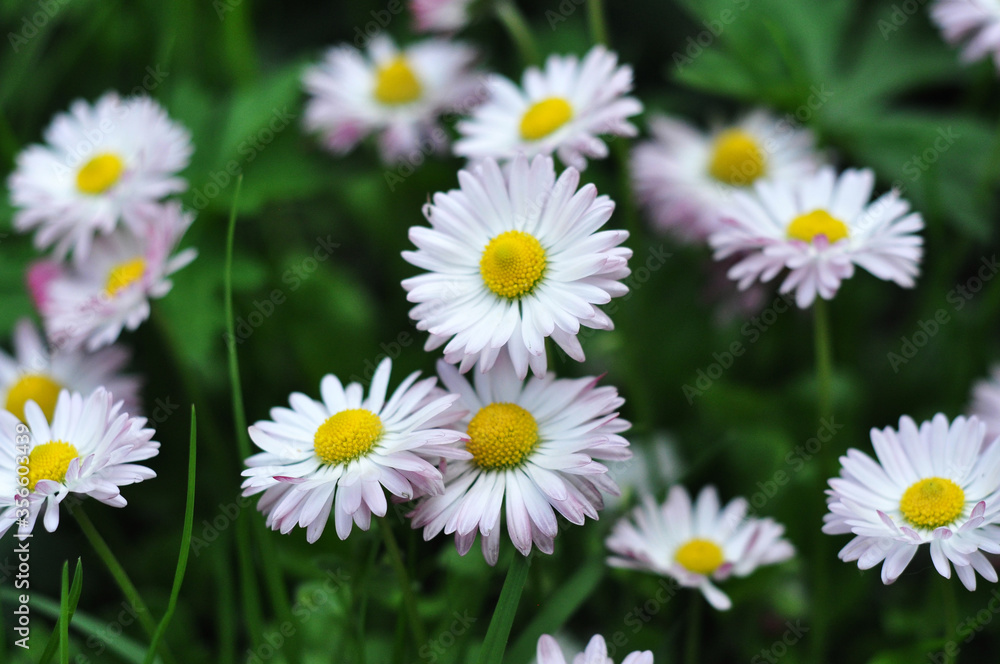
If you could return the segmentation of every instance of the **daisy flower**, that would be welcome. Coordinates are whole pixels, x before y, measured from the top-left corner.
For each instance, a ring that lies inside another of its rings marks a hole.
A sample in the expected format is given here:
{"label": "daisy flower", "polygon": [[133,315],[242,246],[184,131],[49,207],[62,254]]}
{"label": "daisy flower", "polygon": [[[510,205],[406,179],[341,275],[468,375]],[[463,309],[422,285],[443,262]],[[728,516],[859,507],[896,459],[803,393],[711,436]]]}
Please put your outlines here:
{"label": "daisy flower", "polygon": [[476,82],[469,70],[475,55],[474,50],[464,44],[431,38],[400,50],[384,33],[372,39],[366,54],[344,44],[328,51],[323,62],[307,70],[303,79],[306,90],[312,96],[306,105],[305,124],[307,130],[321,134],[324,146],[338,155],[349,152],[362,138],[379,131],[379,147],[382,160],[388,163],[398,162],[416,152],[441,152],[447,147],[447,136],[437,119],[444,111],[469,105]]}
{"label": "daisy flower", "polygon": [[853,448],[841,457],[841,477],[829,479],[828,508],[823,533],[855,535],[838,555],[844,562],[857,561],[859,569],[869,569],[882,562],[882,583],[894,583],[922,545],[929,544],[931,559],[938,573],[950,579],[952,564],[961,582],[971,591],[977,586],[975,572],[995,583],[998,575],[984,553],[1000,554],[1000,526],[994,525],[1000,518],[1000,447],[995,440],[983,444],[987,427],[975,417],[959,417],[950,423],[942,413],[918,426],[908,415],[900,418],[898,431],[890,427],[870,430],[871,439],[877,460]]}
{"label": "daisy flower", "polygon": [[85,263],[65,267],[61,274],[46,282],[41,313],[48,338],[55,346],[73,348],[84,346],[91,351],[112,343],[118,338],[123,328],[134,330],[150,315],[150,299],[162,298],[173,288],[169,276],[192,261],[198,253],[193,248],[174,253],[181,238],[193,220],[193,214],[182,211],[180,203],[173,201],[163,204],[151,204],[136,211],[136,229],[122,227],[112,234],[95,240],[90,257]]}
{"label": "daisy flower", "polygon": [[120,98],[116,93],[107,93],[92,105],[82,100],[74,101],[69,112],[57,115],[44,133],[46,145],[31,145],[18,155],[15,169],[8,182],[12,203],[19,209],[14,216],[14,227],[21,232],[36,230],[35,245],[42,250],[53,246],[60,259],[72,250],[79,261],[88,257],[95,234],[110,234],[121,220],[130,225],[136,220],[136,208],[184,190],[187,183],[176,174],[187,166],[192,152],[189,132],[171,119],[156,102],[146,97]]}
{"label": "daisy flower", "polygon": [[17,524],[17,537],[26,538],[32,531],[36,520],[44,508],[44,527],[49,532],[55,531],[59,522],[59,504],[71,493],[89,496],[114,507],[122,507],[128,504],[120,492],[120,487],[156,477],[155,472],[134,462],[147,460],[157,455],[160,443],[152,440],[153,430],[145,427],[146,418],[129,416],[107,390],[99,388],[87,397],[64,389],[60,393],[50,422],[37,402],[29,401],[24,405],[24,423],[10,412],[0,410],[0,537]]}
{"label": "daisy flower", "polygon": [[321,402],[297,392],[289,397],[290,408],[272,408],[271,420],[259,421],[249,428],[250,438],[264,451],[248,458],[242,486],[244,497],[264,492],[257,506],[265,514],[268,527],[286,534],[298,525],[307,529],[307,540],[314,543],[322,534],[332,510],[338,538],[346,539],[355,524],[367,531],[373,513],[380,517],[386,515],[387,505],[384,489],[405,501],[424,494],[442,493],[442,474],[434,465],[442,458],[462,459],[469,455],[454,444],[466,438],[461,432],[440,428],[461,416],[461,412],[448,410],[458,397],[454,395],[435,396],[435,377],[416,382],[420,372],[410,374],[386,401],[391,361],[385,358],[376,370],[366,399],[361,383],[350,383],[345,389],[337,377],[327,374],[320,383]]}
{"label": "daisy flower", "polygon": [[831,300],[843,280],[852,277],[856,264],[881,279],[894,282],[903,287],[912,287],[919,272],[923,240],[917,233],[925,226],[919,213],[909,213],[910,205],[894,190],[869,204],[876,177],[870,169],[848,170],[837,176],[832,168],[825,167],[808,178],[789,183],[761,181],[755,184],[753,192],[734,192],[732,205],[722,220],[722,226],[708,238],[718,261],[739,254],[741,259],[727,272],[730,278],[738,281],[742,291],[758,280],[768,282],[786,267],[789,271],[779,290],[782,294],[794,290],[799,308],[808,308],[817,296]]}
{"label": "daisy flower", "polygon": [[599,45],[592,48],[581,62],[576,56],[549,56],[543,71],[531,66],[524,72],[521,89],[508,79],[498,75],[490,81],[490,98],[475,111],[470,119],[459,122],[457,128],[462,137],[453,147],[456,155],[473,159],[489,158],[508,160],[521,153],[531,156],[538,154],[550,155],[555,153],[564,164],[582,170],[586,168],[588,158],[605,158],[608,153],[607,145],[597,136],[606,135],[632,137],[638,132],[626,118],[642,112],[642,105],[636,98],[624,96],[632,89],[632,68],[626,65],[618,66],[618,56]]}
{"label": "daisy flower", "polygon": [[986,436],[983,443],[990,443],[1000,435],[1000,364],[992,369],[990,378],[976,383],[973,388],[973,402],[969,412],[986,425]]}
{"label": "daisy flower", "polygon": [[713,607],[719,610],[728,610],[731,606],[730,598],[712,583],[732,576],[745,577],[761,566],[782,562],[794,556],[793,546],[783,538],[784,527],[768,517],[762,519],[747,517],[748,504],[744,498],[735,499],[721,509],[715,487],[704,487],[693,505],[686,490],[678,485],[670,490],[665,504],[658,506],[648,494],[629,518],[622,519],[614,527],[605,544],[615,555],[607,559],[610,566],[642,570],[672,577],[682,586],[698,588]]}
{"label": "daisy flower", "polygon": [[533,545],[551,555],[558,529],[557,512],[575,525],[582,525],[587,517],[596,520],[603,505],[602,491],[617,496],[619,489],[599,460],[617,461],[631,457],[628,442],[619,434],[629,428],[629,423],[618,417],[617,410],[624,402],[613,387],[596,387],[597,378],[558,379],[552,374],[522,382],[505,353],[489,373],[476,373],[473,387],[454,367],[439,360],[438,371],[444,386],[460,397],[456,407],[467,412],[457,424],[467,435],[464,447],[471,457],[450,462],[445,470],[445,493],[423,499],[411,515],[413,528],[424,528],[423,538],[429,540],[442,532],[455,535],[456,549],[465,556],[480,533],[483,555],[491,566],[497,563],[501,536],[501,514],[505,515],[507,533],[517,550],[527,557]]}
{"label": "daisy flower", "polygon": [[987,56],[992,55],[996,67],[1000,70],[1000,0],[938,0],[931,8],[931,17],[941,30],[946,40],[952,44],[966,43],[960,58],[966,62],[972,62]]}
{"label": "daisy flower", "polygon": [[9,356],[0,349],[0,406],[23,421],[25,402],[32,401],[37,403],[48,421],[52,420],[59,395],[63,389],[88,395],[101,385],[123,402],[123,411],[137,413],[140,383],[139,378],[120,374],[130,357],[130,352],[122,346],[110,346],[90,354],[77,350],[61,348],[49,349],[36,328],[29,319],[22,319],[16,325],[13,338],[14,356]]}
{"label": "daisy flower", "polygon": [[469,10],[472,0],[410,0],[409,7],[414,16],[416,30],[420,32],[438,32],[447,33],[456,32],[466,26],[471,18]]}
{"label": "daisy flower", "polygon": [[763,110],[755,110],[731,125],[717,127],[706,133],[680,120],[661,116],[653,118],[649,123],[652,139],[638,144],[632,151],[630,163],[632,182],[638,198],[657,227],[687,241],[702,242],[719,227],[719,216],[729,202],[733,192],[748,188],[758,180],[790,181],[816,171],[821,160],[814,148],[814,137],[811,131],[794,127],[787,119],[781,119]]}
{"label": "daisy flower", "polygon": [[[594,635],[588,644],[585,651],[575,656],[573,660],[573,664],[613,664],[608,655],[606,643],[601,635]],[[548,634],[540,636],[537,646],[537,664],[567,664],[556,640]],[[621,664],[653,664],[654,660],[652,652],[647,650],[642,652],[636,651],[628,654]]]}
{"label": "daisy flower", "polygon": [[443,345],[445,359],[466,371],[478,361],[481,372],[489,370],[503,347],[508,349],[519,378],[526,375],[529,365],[536,376],[543,376],[548,366],[544,339],[549,336],[571,357],[581,362],[585,358],[577,336],[581,325],[597,329],[613,329],[611,319],[597,307],[628,291],[620,281],[630,273],[626,263],[633,253],[620,245],[629,235],[624,231],[598,231],[611,216],[615,204],[589,183],[577,190],[581,173],[569,167],[556,179],[552,158],[538,156],[530,161],[521,154],[512,163],[507,177],[492,159],[459,173],[460,189],[434,195],[423,211],[432,228],[411,227],[409,237],[419,250],[402,252],[405,260],[430,272],[402,281],[411,302],[419,303],[409,312],[420,330],[429,330],[428,351]]}

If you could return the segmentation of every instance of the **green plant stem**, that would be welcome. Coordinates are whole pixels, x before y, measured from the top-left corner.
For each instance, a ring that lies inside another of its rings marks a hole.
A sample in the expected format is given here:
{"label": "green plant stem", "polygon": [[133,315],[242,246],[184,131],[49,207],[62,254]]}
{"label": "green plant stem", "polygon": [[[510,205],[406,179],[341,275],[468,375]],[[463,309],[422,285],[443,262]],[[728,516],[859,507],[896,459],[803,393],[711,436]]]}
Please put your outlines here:
{"label": "green plant stem", "polygon": [[817,296],[814,305],[814,319],[817,389],[818,414],[820,418],[829,418],[832,414],[832,355],[827,302],[821,298]]}
{"label": "green plant stem", "polygon": [[[113,553],[85,512],[82,506],[78,504],[72,508],[72,513],[89,542],[106,566],[128,602],[132,605],[144,630],[150,638],[154,637],[157,627],[147,606],[138,591]],[[169,664],[174,664],[175,660],[165,643],[161,643],[159,650],[165,662]]]}
{"label": "green plant stem", "polygon": [[596,44],[609,45],[609,33],[607,27],[603,4],[603,0],[587,0],[588,19],[591,35],[591,40]]}
{"label": "green plant stem", "polygon": [[[820,471],[817,476],[818,484],[815,490],[817,510],[813,556],[814,563],[812,605],[811,663],[820,664],[825,661],[829,623],[828,612],[830,597],[829,567],[827,558],[830,553],[828,538],[818,526],[827,508],[823,497],[827,479],[836,470],[836,455],[827,449],[820,461]],[[817,406],[819,421],[828,420],[833,413],[832,378],[832,354],[827,301],[817,296],[814,305],[814,327],[815,341]]]}
{"label": "green plant stem", "polygon": [[704,601],[699,592],[693,592],[691,606],[689,611],[690,617],[686,639],[684,663],[688,664],[701,664],[699,657],[699,652],[701,636],[701,625]]}
{"label": "green plant stem", "polygon": [[[959,641],[957,632],[958,624],[958,615],[955,591],[954,580],[940,578],[935,573],[934,578],[940,587],[942,596],[942,612],[944,623],[944,644],[945,664],[956,664],[958,656],[957,645]],[[956,647],[949,647],[952,643]]]}
{"label": "green plant stem", "polygon": [[512,560],[482,647],[476,664],[502,664],[506,648],[520,598],[527,579],[530,566],[530,559],[515,551],[512,555]]}
{"label": "green plant stem", "polygon": [[401,587],[403,604],[418,651],[427,643],[426,632],[420,618],[415,597],[409,575],[404,564],[399,546],[394,535],[390,524],[383,519],[378,519],[377,523],[382,535],[389,557],[390,563],[396,573]]}
{"label": "green plant stem", "polygon": [[525,18],[516,5],[510,0],[501,0],[495,6],[495,11],[498,18],[503,25],[514,42],[522,60],[525,65],[536,65],[540,63],[539,50]]}

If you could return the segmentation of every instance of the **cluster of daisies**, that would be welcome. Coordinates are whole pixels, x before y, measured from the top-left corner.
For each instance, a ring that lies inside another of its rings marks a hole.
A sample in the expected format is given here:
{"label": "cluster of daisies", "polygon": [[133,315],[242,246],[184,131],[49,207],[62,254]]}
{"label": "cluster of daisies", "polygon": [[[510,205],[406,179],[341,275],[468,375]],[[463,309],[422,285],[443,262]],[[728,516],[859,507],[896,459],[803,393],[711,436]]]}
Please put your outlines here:
{"label": "cluster of daisies", "polygon": [[177,174],[187,166],[192,152],[189,132],[171,120],[159,105],[147,97],[122,98],[110,92],[91,104],[76,100],[68,113],[57,115],[45,132],[45,144],[32,145],[20,153],[8,183],[18,232],[34,231],[34,246],[50,253],[31,264],[25,280],[44,327],[44,335],[28,318],[17,322],[13,355],[0,353],[0,535],[16,525],[18,537],[28,537],[44,507],[44,527],[51,532],[59,523],[59,504],[72,493],[91,497],[118,508],[126,504],[119,487],[156,476],[152,470],[136,463],[156,456],[159,447],[140,412],[139,379],[123,373],[131,353],[117,341],[124,328],[135,330],[150,314],[150,299],[162,297],[172,288],[168,276],[194,259],[195,250],[177,251],[178,243],[193,219],[171,195],[183,192],[187,185]]}

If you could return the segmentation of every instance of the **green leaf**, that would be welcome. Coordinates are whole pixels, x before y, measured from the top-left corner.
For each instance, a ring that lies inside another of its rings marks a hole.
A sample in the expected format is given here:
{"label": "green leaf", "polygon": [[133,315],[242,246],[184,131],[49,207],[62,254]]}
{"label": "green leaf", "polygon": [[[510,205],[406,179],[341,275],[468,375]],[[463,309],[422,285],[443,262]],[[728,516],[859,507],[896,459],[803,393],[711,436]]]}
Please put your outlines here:
{"label": "green leaf", "polygon": [[55,653],[57,647],[60,647],[63,640],[62,636],[62,631],[64,624],[67,629],[72,620],[76,610],[82,590],[82,582],[83,578],[82,567],[82,559],[78,558],[77,564],[74,574],[72,585],[69,591],[68,603],[65,623],[61,614],[59,622],[53,630],[53,634],[48,641],[45,650],[39,659],[37,664],[46,664]]}
{"label": "green leaf", "polygon": [[502,664],[505,650],[516,613],[519,600],[527,579],[530,563],[530,559],[515,551],[512,555],[512,560],[482,647],[477,660],[478,664]]}

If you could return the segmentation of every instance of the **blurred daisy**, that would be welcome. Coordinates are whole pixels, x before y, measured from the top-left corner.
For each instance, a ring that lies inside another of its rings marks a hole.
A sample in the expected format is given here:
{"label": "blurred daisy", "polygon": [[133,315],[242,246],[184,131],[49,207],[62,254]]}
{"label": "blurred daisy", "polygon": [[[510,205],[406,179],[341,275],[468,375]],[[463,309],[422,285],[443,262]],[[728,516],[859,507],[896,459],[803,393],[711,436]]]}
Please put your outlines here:
{"label": "blurred daisy", "polygon": [[618,65],[617,55],[601,46],[594,46],[581,62],[574,56],[549,56],[544,71],[530,66],[522,77],[523,90],[502,76],[496,76],[490,83],[490,98],[474,112],[471,118],[458,123],[457,128],[462,137],[454,146],[454,154],[472,159],[489,158],[508,160],[520,153],[530,156],[555,153],[564,164],[582,170],[586,168],[588,158],[605,158],[609,150],[598,135],[634,136],[638,131],[626,118],[642,112],[642,105],[636,98],[624,96],[632,89],[632,68]]}
{"label": "blurred daisy", "polygon": [[465,447],[472,457],[447,464],[444,493],[423,499],[412,514],[414,528],[424,528],[424,539],[455,533],[458,552],[465,556],[480,533],[483,554],[490,566],[497,563],[501,536],[501,516],[504,512],[508,535],[518,551],[527,557],[533,545],[551,555],[558,528],[556,512],[575,525],[582,525],[587,517],[595,520],[603,506],[601,491],[616,495],[619,489],[599,460],[623,460],[632,456],[627,441],[619,435],[631,426],[615,412],[624,402],[613,387],[596,387],[597,378],[556,379],[554,374],[521,382],[504,353],[489,373],[475,373],[474,388],[451,366],[439,360],[438,371],[445,386],[460,397],[456,407],[468,412],[456,425],[467,432]]}
{"label": "blurred daisy", "polygon": [[159,443],[152,440],[153,430],[145,427],[146,418],[130,417],[107,390],[99,388],[87,397],[64,390],[59,393],[51,423],[37,403],[29,400],[24,407],[24,423],[10,412],[0,410],[0,537],[16,524],[18,537],[24,538],[32,532],[36,520],[44,508],[44,528],[51,533],[59,524],[59,504],[71,493],[89,496],[114,507],[122,507],[128,504],[120,492],[120,487],[156,477],[153,470],[135,463],[157,456]]}
{"label": "blurred daisy", "polygon": [[35,244],[40,250],[54,246],[57,257],[62,258],[72,250],[79,262],[88,257],[95,234],[110,234],[121,220],[130,225],[136,220],[135,209],[186,189],[186,182],[176,175],[188,165],[192,150],[188,131],[171,120],[157,103],[146,97],[120,98],[116,93],[107,93],[93,105],[81,100],[74,101],[69,112],[57,115],[45,132],[46,145],[32,145],[18,155],[15,169],[8,182],[12,203],[19,209],[14,216],[14,227],[21,232],[36,230]]}
{"label": "blurred daisy", "polygon": [[472,94],[477,83],[469,70],[475,56],[474,50],[464,44],[431,38],[400,50],[384,33],[372,39],[366,55],[351,46],[342,45],[329,50],[322,63],[308,69],[303,78],[306,90],[312,96],[305,109],[305,125],[307,130],[321,134],[324,146],[337,154],[349,152],[361,139],[374,132],[380,132],[379,147],[382,160],[388,163],[397,162],[417,152],[441,152],[447,147],[447,137],[436,117],[448,110],[467,106],[474,98]]}
{"label": "blurred daisy", "polygon": [[841,477],[831,479],[824,532],[828,534],[852,534],[856,536],[838,553],[841,561],[858,561],[859,569],[869,569],[882,562],[882,583],[892,584],[903,572],[921,545],[929,543],[932,562],[940,575],[950,579],[952,563],[960,580],[970,591],[976,588],[976,572],[994,583],[999,577],[983,552],[1000,554],[1000,526],[994,525],[1000,518],[1000,445],[993,442],[983,446],[986,426],[975,417],[958,417],[951,424],[942,413],[918,426],[909,416],[900,417],[899,428],[872,429],[870,434],[877,461],[854,448],[841,458]]}
{"label": "blurred daisy", "polygon": [[137,210],[135,229],[121,228],[112,234],[98,238],[87,261],[71,267],[67,266],[62,273],[47,282],[42,313],[48,338],[54,346],[72,348],[83,346],[92,351],[112,343],[118,338],[123,328],[134,330],[150,315],[150,299],[162,298],[172,289],[172,282],[167,277],[191,262],[198,253],[193,248],[174,253],[181,238],[193,220],[193,214],[182,211],[180,203],[172,201],[162,204],[151,204]]}
{"label": "blurred daisy", "polygon": [[969,412],[986,425],[986,435],[983,443],[990,443],[1000,435],[1000,365],[993,367],[989,379],[978,381],[973,388],[973,402]]}
{"label": "blurred daisy", "polygon": [[103,386],[122,402],[124,411],[135,414],[138,406],[140,381],[137,377],[120,374],[130,358],[129,350],[121,346],[111,346],[94,353],[62,348],[49,349],[30,320],[22,319],[16,325],[13,339],[14,353],[13,358],[0,350],[0,406],[24,421],[24,404],[30,400],[38,404],[46,418],[51,422],[60,392],[64,389],[90,395],[96,388]]}
{"label": "blurred daisy", "polygon": [[649,495],[645,496],[642,505],[633,511],[632,520],[626,518],[616,523],[606,543],[614,555],[607,560],[611,566],[642,570],[672,577],[682,586],[698,588],[712,606],[719,610],[728,610],[731,606],[731,600],[712,583],[733,576],[745,577],[761,566],[782,562],[794,556],[793,546],[783,538],[784,527],[769,518],[760,519],[747,517],[748,504],[744,498],[735,499],[721,509],[715,487],[703,487],[693,506],[686,490],[678,485],[670,490],[666,503],[657,506]]}
{"label": "blurred daisy", "polygon": [[741,259],[727,272],[730,278],[738,281],[742,291],[758,280],[768,282],[786,267],[789,271],[779,290],[782,294],[794,290],[799,308],[809,307],[817,296],[831,300],[843,280],[852,277],[856,264],[881,279],[894,282],[903,287],[912,287],[919,272],[923,240],[917,233],[925,226],[919,213],[909,213],[910,205],[894,190],[870,203],[875,177],[871,170],[846,170],[839,176],[828,166],[814,175],[792,183],[757,182],[753,192],[734,192],[732,206],[723,217],[721,227],[708,238],[718,261],[739,254]]}
{"label": "blurred daisy", "polygon": [[[588,644],[586,650],[574,657],[573,664],[614,664],[608,657],[607,646],[602,636],[594,635]],[[566,664],[558,643],[554,638],[546,634],[540,637],[537,646],[537,664]],[[621,664],[653,664],[654,660],[652,652],[648,651],[635,651],[626,656]]]}
{"label": "blurred daisy", "polygon": [[702,242],[719,227],[719,216],[730,201],[732,192],[750,187],[759,180],[786,182],[813,173],[819,166],[820,158],[814,148],[814,136],[809,130],[796,128],[790,123],[762,110],[755,110],[731,125],[716,128],[706,134],[682,121],[661,116],[651,119],[649,124],[653,139],[638,144],[631,153],[631,174],[636,193],[657,227],[688,241]]}
{"label": "blurred daisy", "polygon": [[632,250],[617,246],[629,236],[625,231],[598,231],[611,216],[615,204],[606,196],[598,196],[595,186],[588,183],[577,191],[580,173],[569,167],[556,179],[552,158],[537,156],[530,162],[522,155],[515,159],[506,177],[492,158],[459,174],[460,189],[434,195],[432,204],[424,206],[424,214],[433,228],[411,227],[409,237],[419,250],[402,252],[405,260],[430,272],[402,281],[410,301],[419,304],[409,312],[420,330],[429,330],[428,351],[443,345],[446,361],[460,364],[463,373],[478,361],[481,372],[489,370],[503,347],[508,349],[519,377],[524,378],[529,366],[538,377],[548,369],[544,338],[550,337],[571,357],[581,362],[585,358],[577,336],[581,325],[597,329],[613,329],[612,320],[597,307],[628,291],[620,281],[630,273],[627,264]]}
{"label": "blurred daisy", "polygon": [[931,17],[941,30],[946,40],[952,44],[966,43],[961,57],[964,62],[971,62],[992,55],[996,68],[1000,69],[1000,0],[938,0],[931,8]]}
{"label": "blurred daisy", "polygon": [[272,408],[270,421],[259,421],[249,428],[250,439],[264,451],[248,458],[242,486],[244,497],[263,492],[257,508],[266,514],[266,525],[287,535],[296,525],[306,528],[309,543],[320,538],[332,510],[339,539],[346,539],[355,524],[367,531],[373,513],[380,517],[386,515],[387,504],[384,489],[405,501],[424,494],[439,494],[443,491],[442,476],[435,464],[442,458],[465,458],[469,455],[456,445],[465,435],[455,430],[432,428],[452,422],[463,414],[459,410],[445,414],[458,397],[452,394],[429,399],[437,381],[433,377],[417,382],[419,371],[408,376],[386,401],[391,363],[387,358],[378,365],[366,399],[361,383],[351,383],[345,388],[334,375],[325,375],[320,384],[322,402],[296,392],[289,397],[290,408]]}
{"label": "blurred daisy", "polygon": [[469,8],[473,0],[410,0],[409,7],[414,16],[416,30],[420,32],[455,32],[467,25],[470,19]]}

